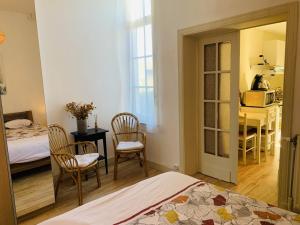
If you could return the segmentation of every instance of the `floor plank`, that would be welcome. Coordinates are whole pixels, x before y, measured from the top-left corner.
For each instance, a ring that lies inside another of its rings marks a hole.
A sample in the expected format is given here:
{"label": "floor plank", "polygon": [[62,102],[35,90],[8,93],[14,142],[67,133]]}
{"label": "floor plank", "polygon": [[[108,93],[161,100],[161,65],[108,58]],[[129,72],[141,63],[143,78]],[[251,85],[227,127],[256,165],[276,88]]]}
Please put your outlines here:
{"label": "floor plank", "polygon": [[246,166],[239,164],[238,175],[238,184],[236,185],[229,183],[213,178],[200,174],[196,174],[194,177],[216,185],[242,194],[252,198],[266,202],[273,205],[277,206],[278,184],[279,152],[273,156],[267,155],[267,161],[264,160],[264,154],[262,154],[262,161],[260,165],[256,164],[251,155],[247,155],[248,159]]}

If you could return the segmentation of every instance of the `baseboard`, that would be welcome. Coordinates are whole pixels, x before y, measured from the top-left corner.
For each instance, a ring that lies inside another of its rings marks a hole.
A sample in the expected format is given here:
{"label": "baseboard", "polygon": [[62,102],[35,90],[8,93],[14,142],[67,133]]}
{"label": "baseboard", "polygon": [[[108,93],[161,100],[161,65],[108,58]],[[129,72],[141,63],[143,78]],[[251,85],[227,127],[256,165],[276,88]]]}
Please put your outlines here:
{"label": "baseboard", "polygon": [[[152,168],[161,172],[165,172],[174,171],[174,169],[172,169],[166,166],[157,163],[152,161],[148,161],[148,164],[149,168]],[[108,166],[113,166],[114,164],[114,157],[110,158],[108,158]],[[105,166],[105,164],[103,160],[101,161],[100,162],[100,168],[104,168]],[[55,182],[57,181],[58,175],[54,175],[53,177]],[[123,161],[120,161],[121,163],[130,160],[128,159],[120,159]],[[65,179],[70,179],[68,178],[70,177],[66,176],[62,178]]]}
{"label": "baseboard", "polygon": [[[148,166],[151,168],[155,169],[162,172],[174,171],[174,170],[168,167],[161,164],[159,164],[155,162],[151,161],[146,161],[148,162]],[[108,164],[109,166],[113,166],[114,162],[114,157],[108,159]],[[104,161],[101,161],[100,164],[100,168],[104,167]],[[124,160],[120,162],[123,162],[128,161],[128,159],[122,159]]]}
{"label": "baseboard", "polygon": [[151,168],[155,169],[159,171],[164,172],[174,171],[174,170],[166,166],[150,161],[148,161],[148,166]]}

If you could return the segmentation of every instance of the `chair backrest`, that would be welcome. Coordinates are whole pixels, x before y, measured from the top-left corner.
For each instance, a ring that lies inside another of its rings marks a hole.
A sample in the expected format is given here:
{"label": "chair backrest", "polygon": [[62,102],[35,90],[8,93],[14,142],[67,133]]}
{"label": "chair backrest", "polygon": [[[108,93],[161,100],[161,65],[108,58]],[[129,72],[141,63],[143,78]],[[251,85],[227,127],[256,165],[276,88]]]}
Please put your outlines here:
{"label": "chair backrest", "polygon": [[244,112],[244,116],[239,116],[239,124],[242,125],[242,129],[243,135],[245,138],[247,135],[248,130],[247,123],[247,114],[245,113]]}
{"label": "chair backrest", "polygon": [[138,138],[139,126],[139,122],[138,118],[134,115],[130,113],[120,113],[113,117],[111,124],[114,133],[117,140],[117,142],[124,141],[128,141],[137,140]]}
{"label": "chair backrest", "polygon": [[49,137],[50,149],[52,153],[57,153],[58,149],[60,149],[63,147],[68,145],[69,144],[65,129],[59,125],[55,124],[53,124],[48,126],[48,133]]}

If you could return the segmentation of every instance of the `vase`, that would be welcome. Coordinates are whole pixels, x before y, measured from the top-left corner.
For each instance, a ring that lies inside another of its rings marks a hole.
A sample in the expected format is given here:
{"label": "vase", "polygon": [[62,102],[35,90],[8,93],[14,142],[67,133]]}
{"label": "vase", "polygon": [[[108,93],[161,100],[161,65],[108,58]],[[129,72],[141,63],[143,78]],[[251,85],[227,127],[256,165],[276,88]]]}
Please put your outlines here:
{"label": "vase", "polygon": [[77,127],[78,133],[86,133],[87,131],[87,119],[82,119],[84,120],[77,119]]}

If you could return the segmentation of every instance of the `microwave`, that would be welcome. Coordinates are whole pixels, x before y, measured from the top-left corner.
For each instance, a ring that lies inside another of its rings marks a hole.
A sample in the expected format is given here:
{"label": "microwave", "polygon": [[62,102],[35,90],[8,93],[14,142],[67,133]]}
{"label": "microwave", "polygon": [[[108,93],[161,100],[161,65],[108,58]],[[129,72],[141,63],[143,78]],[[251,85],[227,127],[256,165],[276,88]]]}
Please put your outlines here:
{"label": "microwave", "polygon": [[254,107],[265,107],[270,105],[274,103],[275,101],[275,92],[274,90],[264,91],[254,90],[250,90],[252,91],[248,91],[244,92],[243,99],[243,104],[244,102],[245,106]]}

